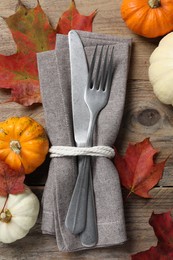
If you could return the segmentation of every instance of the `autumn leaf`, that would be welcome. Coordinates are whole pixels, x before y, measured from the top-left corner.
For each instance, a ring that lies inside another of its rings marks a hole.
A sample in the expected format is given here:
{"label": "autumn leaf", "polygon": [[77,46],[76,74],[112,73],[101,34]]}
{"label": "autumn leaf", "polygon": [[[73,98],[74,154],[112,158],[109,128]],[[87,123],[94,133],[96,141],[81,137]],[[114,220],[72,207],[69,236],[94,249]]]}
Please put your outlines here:
{"label": "autumn leaf", "polygon": [[41,101],[39,84],[38,77],[36,58],[36,53],[32,52],[28,54],[18,53],[10,56],[6,56],[0,55],[0,88],[12,89],[11,90],[11,98],[5,102],[16,102],[23,105],[28,106],[33,104],[34,103],[40,103]]}
{"label": "autumn leaf", "polygon": [[22,193],[25,189],[24,183],[25,175],[16,171],[12,169],[4,162],[0,160],[0,196],[6,196],[9,194],[15,194]]}
{"label": "autumn leaf", "polygon": [[70,21],[70,26],[66,23],[64,13],[59,22],[57,31],[52,28],[46,15],[39,4],[34,8],[28,9],[24,6],[20,5],[16,13],[5,20],[11,32],[17,48],[17,52],[10,56],[0,55],[0,88],[11,89],[11,97],[5,102],[16,102],[25,106],[29,106],[35,103],[41,103],[40,89],[39,84],[36,53],[54,49],[56,37],[56,33],[60,31],[64,34],[68,33],[69,30],[74,29],[86,30],[91,31],[92,27],[92,21],[95,15],[95,11],[89,16],[80,15],[75,6],[74,0],[72,2],[68,12],[71,12]]}
{"label": "autumn leaf", "polygon": [[155,186],[162,177],[165,164],[166,160],[159,163],[154,163],[153,157],[158,153],[152,146],[148,137],[144,141],[137,143],[133,145],[129,144],[128,148],[127,148],[125,156],[123,157],[119,155],[115,148],[115,157],[114,162],[119,174],[121,183],[124,187],[131,191],[129,194],[134,193],[142,197],[147,198],[151,197],[148,192]]}
{"label": "autumn leaf", "polygon": [[16,13],[7,18],[5,18],[5,20],[12,34],[14,40],[17,46],[17,53],[21,52],[27,54],[31,52],[39,52],[53,49],[55,45],[56,32],[55,31],[50,24],[48,19],[46,15],[39,4],[34,8],[28,9],[24,6],[20,5]]}
{"label": "autumn leaf", "polygon": [[69,31],[73,29],[76,30],[92,31],[92,23],[95,16],[97,12],[97,9],[88,16],[81,15],[76,8],[75,2],[76,1],[72,0],[68,10],[64,12],[59,20],[57,28],[57,33],[64,34],[68,34]]}
{"label": "autumn leaf", "polygon": [[154,214],[153,212],[149,221],[150,225],[153,227],[156,237],[158,238],[158,242],[156,247],[151,247],[149,250],[138,253],[134,255],[132,255],[132,260],[147,260],[151,259],[164,260],[173,259],[173,222],[170,211],[167,211],[169,212],[158,214]]}
{"label": "autumn leaf", "polygon": [[41,101],[39,85],[37,66],[36,56],[36,52],[45,51],[49,49],[53,49],[55,45],[56,32],[51,26],[45,14],[41,8],[39,4],[34,8],[28,9],[21,5],[15,14],[6,19],[5,20],[12,34],[17,47],[17,53],[9,56],[0,55],[0,88],[4,88],[11,89],[11,97],[8,101],[14,101],[18,103],[23,105],[28,106],[34,103],[40,103]]}

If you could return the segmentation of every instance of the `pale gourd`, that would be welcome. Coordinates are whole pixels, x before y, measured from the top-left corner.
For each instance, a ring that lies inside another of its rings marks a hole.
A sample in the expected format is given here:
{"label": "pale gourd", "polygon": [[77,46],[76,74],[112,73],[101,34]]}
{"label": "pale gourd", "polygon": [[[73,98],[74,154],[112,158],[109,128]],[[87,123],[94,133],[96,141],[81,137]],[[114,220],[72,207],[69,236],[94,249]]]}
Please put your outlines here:
{"label": "pale gourd", "polygon": [[169,104],[173,105],[173,32],[167,34],[160,42],[158,46],[153,52],[150,57],[149,78],[150,81],[153,87],[153,90],[155,94],[160,101],[165,104]]}
{"label": "pale gourd", "polygon": [[15,195],[10,194],[6,203],[7,204],[5,204],[6,198],[7,197],[1,197],[0,195],[0,242],[7,243],[11,243],[26,236],[29,231],[35,224],[38,216],[39,210],[39,201],[35,194],[26,186],[25,190],[23,193]]}

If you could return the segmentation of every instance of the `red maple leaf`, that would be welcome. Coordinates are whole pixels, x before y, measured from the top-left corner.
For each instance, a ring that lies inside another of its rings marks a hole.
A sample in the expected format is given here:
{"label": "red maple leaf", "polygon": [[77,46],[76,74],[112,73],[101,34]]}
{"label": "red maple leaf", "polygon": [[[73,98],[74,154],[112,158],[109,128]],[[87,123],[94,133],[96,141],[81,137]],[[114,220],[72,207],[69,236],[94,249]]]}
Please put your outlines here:
{"label": "red maple leaf", "polygon": [[15,194],[22,193],[25,189],[24,183],[25,175],[12,169],[4,162],[0,160],[0,196],[6,196],[9,194]]}
{"label": "red maple leaf", "polygon": [[149,250],[138,253],[134,255],[132,255],[132,260],[146,260],[153,259],[162,260],[166,260],[173,259],[173,222],[170,211],[167,211],[169,212],[158,214],[154,214],[153,212],[149,221],[150,225],[153,227],[155,234],[158,239],[158,242],[156,247],[151,247]]}
{"label": "red maple leaf", "polygon": [[56,31],[52,28],[46,15],[39,4],[34,8],[28,9],[24,6],[20,5],[16,13],[5,20],[11,32],[17,47],[17,53],[9,56],[0,55],[0,88],[11,89],[11,98],[5,102],[16,102],[25,106],[31,105],[34,103],[41,103],[40,89],[39,86],[38,74],[36,57],[35,53],[54,49],[56,36],[56,32],[66,34],[72,29],[86,30],[91,31],[92,29],[92,22],[96,12],[94,12],[89,16],[80,15],[75,6],[74,0],[72,2],[69,9],[64,13],[60,19]]}
{"label": "red maple leaf", "polygon": [[137,143],[133,145],[129,144],[128,148],[127,148],[125,156],[123,157],[119,155],[115,148],[115,157],[114,162],[119,174],[120,178],[121,184],[131,192],[129,193],[134,193],[142,197],[147,198],[151,197],[148,192],[155,186],[162,177],[165,164],[166,160],[159,163],[154,163],[153,158],[157,152],[152,146],[148,138],[147,137],[144,141]]}
{"label": "red maple leaf", "polygon": [[72,0],[68,10],[64,12],[59,20],[57,28],[57,33],[64,34],[68,34],[69,31],[73,29],[76,30],[92,31],[92,23],[95,16],[97,12],[97,9],[88,16],[81,15],[76,8],[75,2],[76,1]]}
{"label": "red maple leaf", "polygon": [[36,53],[32,52],[28,54],[25,54],[21,52],[18,53],[10,56],[6,56],[0,55],[0,88],[12,89],[11,90],[11,98],[5,102],[9,102],[11,101],[16,102],[22,104],[26,106],[32,105],[34,103],[40,103],[41,101],[39,83],[38,79],[38,75],[36,59]]}

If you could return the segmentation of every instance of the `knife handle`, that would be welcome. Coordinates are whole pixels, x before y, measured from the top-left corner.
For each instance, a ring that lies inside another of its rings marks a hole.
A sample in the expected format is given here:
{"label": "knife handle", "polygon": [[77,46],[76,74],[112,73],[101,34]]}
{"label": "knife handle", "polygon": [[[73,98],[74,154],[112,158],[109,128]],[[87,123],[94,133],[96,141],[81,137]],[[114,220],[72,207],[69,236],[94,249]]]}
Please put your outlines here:
{"label": "knife handle", "polygon": [[94,190],[93,188],[92,173],[90,169],[89,185],[88,194],[88,195],[87,216],[85,229],[80,235],[80,240],[83,246],[88,247],[92,247],[96,245],[98,241],[98,233],[96,217],[96,210],[95,205]]}
{"label": "knife handle", "polygon": [[73,192],[72,196],[67,213],[65,221],[65,225],[71,232],[72,233],[76,235],[84,231],[86,224],[87,209],[88,199],[89,176],[90,172],[90,162],[91,158],[88,156],[79,156],[78,159],[78,174],[75,186]]}

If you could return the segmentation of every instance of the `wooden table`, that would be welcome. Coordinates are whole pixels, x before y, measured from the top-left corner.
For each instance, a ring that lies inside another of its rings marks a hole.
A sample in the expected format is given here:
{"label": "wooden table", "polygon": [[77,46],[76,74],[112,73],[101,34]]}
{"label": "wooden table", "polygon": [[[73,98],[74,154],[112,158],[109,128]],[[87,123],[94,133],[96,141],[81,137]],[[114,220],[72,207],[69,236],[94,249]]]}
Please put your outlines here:
{"label": "wooden table", "polygon": [[[136,142],[140,141],[149,136],[154,146],[161,151],[158,158],[160,160],[165,159],[169,154],[170,156],[165,169],[164,176],[157,187],[152,190],[153,198],[148,200],[140,198],[134,195],[124,202],[125,214],[128,238],[128,242],[121,246],[103,249],[89,250],[81,252],[71,253],[62,253],[58,251],[54,237],[47,235],[42,235],[40,227],[41,216],[35,226],[25,238],[12,244],[8,245],[0,243],[0,259],[43,259],[61,259],[65,260],[76,259],[80,260],[87,259],[129,259],[131,254],[140,251],[145,250],[156,244],[156,239],[153,231],[148,222],[150,216],[153,210],[158,213],[169,210],[173,204],[173,189],[171,181],[173,179],[172,156],[173,144],[172,140],[173,130],[173,114],[172,107],[163,105],[158,101],[153,93],[151,85],[148,79],[149,56],[158,44],[159,39],[152,40],[141,37],[134,34],[128,30],[120,15],[120,0],[76,0],[76,4],[80,12],[87,15],[95,9],[98,9],[98,13],[94,21],[93,30],[95,32],[107,34],[118,34],[124,36],[129,36],[133,38],[133,44],[131,62],[127,88],[126,106],[117,144],[118,148],[123,155],[129,142]],[[0,104],[0,122],[11,116],[20,116],[27,115],[32,117],[44,125],[44,119],[43,110],[41,105],[34,105],[30,107],[24,107],[15,103]],[[70,0],[40,0],[40,4],[48,16],[53,26],[55,26],[62,12],[68,8]],[[27,183],[40,198],[41,197],[48,170],[48,164],[46,161],[37,171],[37,173],[31,174],[27,179]],[[3,19],[1,17],[0,22],[0,52],[4,54],[11,54],[16,50],[11,36]],[[14,13],[17,4],[17,0],[0,0],[0,15],[6,17]],[[5,101],[9,96],[9,91],[0,90],[0,101]],[[32,0],[26,0],[22,2],[31,7],[35,6],[36,1]]]}

